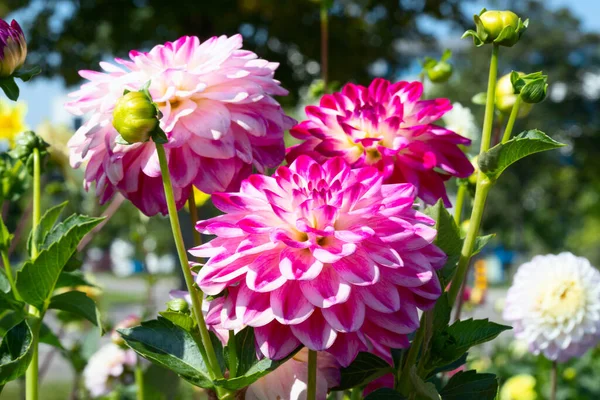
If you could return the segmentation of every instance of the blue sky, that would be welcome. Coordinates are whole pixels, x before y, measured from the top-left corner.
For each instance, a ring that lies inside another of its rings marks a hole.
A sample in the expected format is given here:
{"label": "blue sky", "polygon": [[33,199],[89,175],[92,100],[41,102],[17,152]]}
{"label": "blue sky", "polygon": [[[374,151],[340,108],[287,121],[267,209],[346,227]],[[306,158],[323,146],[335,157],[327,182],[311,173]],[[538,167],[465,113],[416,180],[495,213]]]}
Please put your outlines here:
{"label": "blue sky", "polygon": [[[21,99],[28,104],[27,122],[31,128],[35,128],[39,123],[45,120],[68,123],[72,121],[71,116],[63,109],[62,105],[66,99],[68,91],[58,79],[49,80],[37,78],[25,85],[21,84]],[[543,0],[552,7],[569,7],[573,13],[581,18],[584,30],[600,32],[600,0]],[[465,8],[465,14],[471,14],[478,13],[482,7],[486,7],[486,2],[469,3]],[[424,21],[424,26],[433,32],[443,35],[445,32],[440,31],[440,24]]]}

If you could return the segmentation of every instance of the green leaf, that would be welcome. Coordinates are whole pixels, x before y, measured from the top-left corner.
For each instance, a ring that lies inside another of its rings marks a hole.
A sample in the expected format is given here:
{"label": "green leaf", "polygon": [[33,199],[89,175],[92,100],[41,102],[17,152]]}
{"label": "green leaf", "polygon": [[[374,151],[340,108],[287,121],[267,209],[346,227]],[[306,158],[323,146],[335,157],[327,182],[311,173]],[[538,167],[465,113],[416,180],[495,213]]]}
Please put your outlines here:
{"label": "green leaf", "polygon": [[360,352],[354,361],[347,368],[341,368],[341,378],[340,385],[333,390],[344,390],[363,385],[389,373],[394,373],[394,370],[388,362],[370,353]]}
{"label": "green leaf", "polygon": [[366,400],[406,400],[406,398],[396,391],[392,389],[388,388],[381,388],[372,392],[363,399]]}
{"label": "green leaf", "polygon": [[479,374],[473,370],[464,372],[462,371],[452,376],[452,377],[440,393],[443,400],[492,400],[496,398],[498,387],[498,381],[495,375],[491,374]]}
{"label": "green leaf", "polygon": [[183,329],[189,332],[193,329],[196,325],[195,319],[188,314],[174,311],[163,311],[158,313],[166,319],[177,325]]}
{"label": "green leaf", "polygon": [[265,358],[259,360],[256,356],[254,332],[251,327],[246,327],[235,336],[236,340],[236,348],[238,352],[238,377],[226,380],[224,379],[216,380],[215,384],[231,390],[238,390],[244,388],[275,369],[280,365],[292,357],[302,347],[299,347],[284,359],[280,360],[272,360]]}
{"label": "green leaf", "polygon": [[64,351],[65,349],[60,342],[59,338],[52,331],[46,324],[42,322],[40,329],[39,336],[39,341],[46,344],[50,345]]}
{"label": "green leaf", "polygon": [[181,381],[175,373],[167,369],[155,364],[151,364],[144,372],[144,400],[149,400],[158,399],[162,400],[179,399],[177,395],[181,385]]}
{"label": "green leaf", "polygon": [[473,103],[477,105],[485,105],[486,103],[487,97],[487,93],[485,92],[481,92],[474,95],[471,100],[472,102]]}
{"label": "green leaf", "polygon": [[13,101],[17,101],[19,96],[19,88],[16,83],[13,77],[0,78],[0,87],[8,98]]}
{"label": "green leaf", "polygon": [[11,288],[10,283],[4,271],[5,270],[0,269],[0,291],[3,293],[7,294],[10,292]]}
{"label": "green leaf", "polygon": [[88,297],[85,293],[77,291],[70,291],[52,297],[48,308],[55,309],[71,313],[77,315],[86,319],[103,330],[99,312],[95,303],[92,299]]}
{"label": "green leaf", "polygon": [[460,231],[453,218],[443,204],[441,199],[433,206],[427,208],[424,212],[436,221],[437,236],[434,242],[448,257],[444,267],[437,272],[440,279],[442,287],[445,287],[454,274],[461,253],[463,241],[460,235]]}
{"label": "green leaf", "polygon": [[[98,287],[86,280],[84,274],[80,271],[76,271],[70,272],[64,271],[60,273],[60,274],[55,286],[55,289],[67,287],[87,286],[92,287]],[[74,259],[72,257],[70,260]]]}
{"label": "green leaf", "polygon": [[[35,231],[35,242],[40,250],[42,247],[45,239],[47,235],[53,227],[58,219],[59,216],[67,204],[68,202],[66,201],[47,210],[42,217]],[[27,246],[28,253],[30,254],[33,237],[33,230],[28,237]]]}
{"label": "green leaf", "polygon": [[416,371],[417,367],[413,365],[410,370],[410,379],[412,384],[415,391],[422,399],[433,400],[439,400],[440,396],[434,384],[430,382],[426,382],[421,379],[418,375]]}
{"label": "green leaf", "polygon": [[552,139],[542,132],[538,130],[529,130],[520,134],[503,144],[498,144],[485,153],[479,156],[478,161],[480,169],[492,180],[496,180],[507,167],[519,160],[529,155],[540,152],[559,148],[565,145]]}
{"label": "green leaf", "polygon": [[41,73],[42,71],[41,67],[37,65],[36,65],[34,66],[33,66],[28,69],[24,69],[22,68],[13,74],[13,76],[18,78],[25,82],[29,81],[31,78]]}
{"label": "green leaf", "polygon": [[162,366],[176,373],[181,377],[194,385],[205,388],[213,388],[207,367],[204,362],[197,343],[191,334],[164,318],[160,317],[156,320],[142,322],[141,326],[119,330],[127,345],[143,357],[158,365]]}
{"label": "green leaf", "polygon": [[495,234],[490,234],[488,235],[476,237],[475,244],[472,256],[477,254],[486,246],[489,241],[495,237]]}
{"label": "green leaf", "polygon": [[4,337],[9,330],[16,325],[25,319],[26,315],[25,311],[23,306],[20,310],[12,310],[4,311],[0,320],[0,337]]}
{"label": "green leaf", "polygon": [[9,248],[12,240],[14,236],[8,230],[8,229],[4,223],[4,222],[0,217],[0,250],[7,251]]}
{"label": "green leaf", "polygon": [[428,373],[428,378],[442,372],[454,371],[455,370],[463,365],[465,365],[467,361],[468,353],[464,353],[460,358],[450,363],[437,368],[434,370],[429,374]]}
{"label": "green leaf", "polygon": [[103,220],[103,218],[94,218],[83,216],[73,216],[58,225],[47,235],[44,243],[46,247],[41,251],[36,259],[27,261],[17,275],[16,286],[23,300],[37,308],[41,311],[45,310],[63,268],[76,250],[78,244],[84,236]]}
{"label": "green leaf", "polygon": [[433,319],[432,332],[439,332],[447,328],[450,320],[452,308],[449,303],[447,293],[443,293],[437,301],[436,301],[433,313]]}
{"label": "green leaf", "polygon": [[28,366],[32,358],[33,353],[32,342],[32,334],[27,322],[23,320],[8,331],[0,344],[0,386],[25,374]]}

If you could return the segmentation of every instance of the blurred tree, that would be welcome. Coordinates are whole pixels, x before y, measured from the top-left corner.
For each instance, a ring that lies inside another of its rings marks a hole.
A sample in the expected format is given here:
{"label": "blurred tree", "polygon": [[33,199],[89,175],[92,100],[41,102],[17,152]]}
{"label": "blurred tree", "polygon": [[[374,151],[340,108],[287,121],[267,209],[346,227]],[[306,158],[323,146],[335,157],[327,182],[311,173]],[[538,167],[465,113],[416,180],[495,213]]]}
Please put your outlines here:
{"label": "blurred tree", "polygon": [[[308,84],[319,75],[320,29],[318,0],[203,0],[174,2],[154,0],[4,0],[5,8],[0,7],[0,17],[9,12],[24,10],[20,15],[28,34],[30,51],[29,62],[40,64],[46,76],[61,76],[69,86],[80,81],[77,71],[81,69],[97,69],[98,62],[113,55],[123,57],[132,49],[147,49],[156,44],[175,39],[183,35],[195,35],[205,39],[213,35],[243,33],[246,48],[254,51],[264,58],[282,63],[276,75],[290,92],[290,96],[280,99],[287,104],[295,104],[300,86]],[[330,11],[330,68],[332,79],[344,82],[351,80],[364,81],[368,79],[368,68],[374,61],[385,60],[389,67],[384,75],[390,77],[412,60],[400,56],[398,45],[402,39],[418,44],[434,43],[433,37],[424,34],[417,23],[417,18],[428,17],[464,23],[469,21],[460,13],[460,0],[337,0]]]}

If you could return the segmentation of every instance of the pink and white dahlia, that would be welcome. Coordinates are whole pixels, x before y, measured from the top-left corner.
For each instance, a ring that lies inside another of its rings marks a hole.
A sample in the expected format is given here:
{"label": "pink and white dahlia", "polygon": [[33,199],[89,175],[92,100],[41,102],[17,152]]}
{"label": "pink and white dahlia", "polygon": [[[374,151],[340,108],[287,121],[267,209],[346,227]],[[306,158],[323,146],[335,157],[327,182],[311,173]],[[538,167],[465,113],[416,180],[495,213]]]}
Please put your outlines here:
{"label": "pink and white dahlia", "polygon": [[119,383],[126,384],[133,382],[133,370],[136,364],[137,358],[135,352],[130,349],[124,349],[113,343],[107,343],[91,356],[83,372],[84,384],[93,399],[106,395],[115,389]]}
{"label": "pink and white dahlia", "polygon": [[350,83],[345,85],[340,92],[324,95],[319,106],[306,106],[307,119],[293,128],[291,134],[304,142],[289,149],[286,157],[289,162],[306,153],[318,161],[341,155],[352,167],[375,166],[384,173],[386,183],[411,183],[417,187],[419,197],[431,205],[441,198],[448,207],[451,206],[443,183],[452,176],[469,177],[474,169],[459,145],[470,145],[470,140],[433,123],[453,107],[447,99],[420,100],[424,86],[419,82],[400,82],[394,83],[378,78],[367,87]]}
{"label": "pink and white dahlia", "polygon": [[273,176],[253,175],[244,181],[239,192],[213,194],[213,204],[226,214],[198,223],[197,230],[218,236],[208,243],[190,250],[191,255],[210,258],[197,275],[197,283],[206,294],[215,295],[227,290],[221,301],[221,323],[228,329],[244,325],[254,327],[257,346],[264,355],[272,359],[282,359],[301,344],[313,350],[331,352],[341,365],[347,366],[360,351],[371,351],[390,360],[390,348],[407,347],[407,335],[419,326],[418,309],[430,309],[442,292],[435,270],[443,265],[446,255],[432,243],[437,233],[430,218],[412,209],[417,191],[412,184],[383,184],[384,177],[376,167],[353,168],[338,156],[321,165],[307,156],[300,156],[288,167],[280,167]]}
{"label": "pink and white dahlia", "polygon": [[512,323],[516,337],[528,343],[530,351],[536,355],[541,353],[549,359],[563,362],[583,354],[600,343],[600,272],[586,259],[567,252],[556,255],[535,256],[531,261],[520,266],[514,277],[513,283],[507,294],[506,303],[503,315],[504,319]]}
{"label": "pink and white dahlia", "polygon": [[[249,386],[245,394],[244,400],[278,400],[282,399],[293,400],[306,400],[307,396],[308,370],[308,350],[303,348],[289,360],[284,363],[272,372],[253,383]],[[339,366],[334,357],[327,353],[323,352],[317,353],[317,367],[316,400],[326,400],[329,389],[339,385],[340,381],[340,375]]]}
{"label": "pink and white dahlia", "polygon": [[228,190],[237,190],[242,179],[249,175],[253,167],[262,172],[265,168],[278,166],[284,158],[283,132],[295,122],[285,114],[272,96],[288,94],[273,77],[277,64],[260,59],[253,52],[242,50],[242,39],[240,35],[215,37],[201,43],[197,37],[182,37],[176,41],[157,46],[148,52],[130,51],[130,60],[116,59],[118,66],[104,62],[99,63],[104,72],[81,70],[80,75],[89,81],[71,95],[75,100],[66,104],[66,108],[75,115],[89,114],[89,118],[69,142],[72,167],[86,163],[85,188],[89,188],[92,182],[96,182],[96,192],[102,203],[106,201],[116,192],[120,192],[147,215],[167,212],[161,180],[158,159],[154,143],[150,142],[122,145],[114,142],[118,134],[112,123],[114,105],[125,89],[137,91],[150,80],[149,92],[163,115],[159,125],[166,133],[169,141],[165,146],[178,207],[183,205],[193,185],[206,193]]}

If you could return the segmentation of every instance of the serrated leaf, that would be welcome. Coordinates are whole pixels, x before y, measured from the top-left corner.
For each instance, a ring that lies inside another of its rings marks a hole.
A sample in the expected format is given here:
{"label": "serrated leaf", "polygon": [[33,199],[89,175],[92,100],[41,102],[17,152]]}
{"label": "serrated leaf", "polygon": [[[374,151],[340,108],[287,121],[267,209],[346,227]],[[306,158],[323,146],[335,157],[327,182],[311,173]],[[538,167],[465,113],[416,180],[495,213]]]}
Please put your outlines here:
{"label": "serrated leaf", "polygon": [[460,358],[448,364],[439,367],[435,369],[430,373],[429,372],[428,377],[430,377],[442,372],[446,372],[453,371],[462,366],[466,364],[468,356],[468,353],[464,353]]}
{"label": "serrated leaf", "polygon": [[0,78],[0,87],[8,98],[13,101],[17,101],[19,96],[20,91],[13,77],[7,77],[5,78]]}
{"label": "serrated leaf", "polygon": [[[58,218],[68,202],[66,201],[62,203],[49,209],[45,212],[35,230],[35,242],[40,249],[42,248],[46,236],[54,226]],[[33,238],[33,230],[29,236],[27,242],[27,248],[29,254],[31,251],[31,247]]]}
{"label": "serrated leaf", "polygon": [[165,318],[160,317],[156,320],[142,322],[141,326],[119,330],[127,345],[143,357],[174,372],[187,381],[196,386],[207,388],[213,387],[207,367],[204,362],[197,343],[191,334]]}
{"label": "serrated leaf", "polygon": [[449,324],[452,308],[449,303],[447,293],[443,293],[437,301],[436,301],[433,313],[433,319],[432,332],[439,332],[447,328],[448,324]]}
{"label": "serrated leaf", "polygon": [[393,373],[395,372],[388,362],[370,353],[360,352],[354,361],[347,367],[340,370],[341,376],[340,385],[332,390],[344,390],[363,385],[389,373]]}
{"label": "serrated leaf", "polygon": [[46,247],[41,251],[36,259],[27,261],[17,275],[16,286],[23,300],[41,310],[45,310],[63,268],[76,249],[78,244],[84,236],[103,220],[103,218],[94,218],[83,216],[74,216],[57,225],[47,236],[44,243]]}
{"label": "serrated leaf", "polygon": [[52,297],[48,308],[68,312],[77,315],[86,319],[103,330],[99,312],[95,303],[92,299],[88,297],[85,293],[77,291],[70,291]]}
{"label": "serrated leaf", "polygon": [[85,286],[94,287],[98,287],[86,280],[84,274],[80,271],[76,271],[70,272],[64,271],[60,273],[60,274],[54,289],[69,287]]}
{"label": "serrated leaf", "polygon": [[284,359],[280,360],[272,360],[265,358],[259,360],[256,356],[254,331],[251,327],[247,327],[235,335],[236,341],[236,349],[238,352],[238,377],[226,380],[224,379],[216,380],[215,384],[231,390],[239,390],[251,384],[275,369],[293,356],[302,347],[299,347]]}
{"label": "serrated leaf", "polygon": [[448,257],[444,267],[437,272],[440,279],[442,287],[445,287],[454,274],[460,255],[462,249],[463,241],[460,235],[460,231],[453,218],[443,204],[441,199],[435,205],[425,209],[424,213],[433,218],[436,222],[437,235],[434,244],[438,246]]}
{"label": "serrated leaf", "polygon": [[440,393],[443,400],[495,400],[498,388],[498,381],[495,375],[491,374],[479,374],[473,370],[464,372],[462,371],[452,376],[452,377]]}
{"label": "serrated leaf", "polygon": [[495,237],[495,234],[490,234],[488,235],[476,237],[474,249],[472,255],[473,256],[477,254],[486,246],[489,241]]}
{"label": "serrated leaf", "polygon": [[33,354],[32,341],[32,334],[27,322],[24,320],[12,327],[6,334],[0,344],[0,386],[25,374]]}
{"label": "serrated leaf", "polygon": [[29,81],[31,78],[41,73],[42,71],[41,67],[38,65],[34,65],[28,69],[24,69],[22,68],[13,74],[13,76],[18,78],[25,82]]}
{"label": "serrated leaf", "polygon": [[520,134],[503,144],[502,143],[495,146],[488,151],[479,156],[478,161],[480,169],[492,180],[496,180],[507,167],[521,159],[529,155],[566,146],[552,139],[542,132],[538,130],[529,130]]}
{"label": "serrated leaf", "polygon": [[158,313],[166,319],[177,325],[188,332],[192,330],[196,325],[195,321],[190,315],[178,312],[172,311],[163,311]]}
{"label": "serrated leaf", "polygon": [[426,382],[421,379],[418,375],[416,371],[416,366],[413,365],[410,370],[410,379],[414,390],[421,398],[429,400],[440,400],[440,396],[434,384],[430,382]]}
{"label": "serrated leaf", "polygon": [[399,392],[389,388],[381,388],[372,392],[363,399],[366,400],[406,400],[406,397],[402,396]]}

